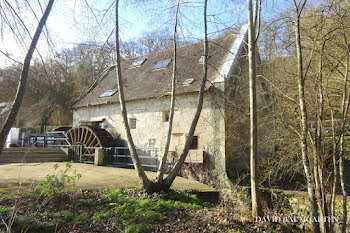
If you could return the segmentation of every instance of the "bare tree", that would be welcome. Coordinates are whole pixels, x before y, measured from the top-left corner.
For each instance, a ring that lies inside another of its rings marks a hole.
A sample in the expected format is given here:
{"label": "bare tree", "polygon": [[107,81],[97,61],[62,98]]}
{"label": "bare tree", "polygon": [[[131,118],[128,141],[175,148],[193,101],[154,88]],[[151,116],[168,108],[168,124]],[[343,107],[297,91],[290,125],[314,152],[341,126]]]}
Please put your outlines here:
{"label": "bare tree", "polygon": [[118,14],[119,6],[119,0],[116,0],[116,4],[115,13],[116,17],[115,32],[115,38],[116,60],[116,69],[117,85],[118,89],[119,97],[121,112],[123,119],[124,126],[127,138],[128,148],[129,146],[130,155],[132,159],[139,178],[142,185],[145,190],[149,189],[151,185],[151,181],[147,177],[142,167],[141,162],[137,154],[137,153],[130,130],[128,120],[124,94],[123,83],[121,68],[121,61],[119,47],[120,47],[119,42],[119,18]]}
{"label": "bare tree", "polygon": [[30,46],[26,55],[23,63],[22,70],[16,94],[15,99],[9,114],[4,124],[0,133],[0,155],[3,149],[9,132],[15,120],[20,108],[23,98],[25,91],[28,76],[30,65],[31,60],[35,50],[42,31],[45,25],[53,5],[54,0],[50,0],[47,6],[43,15],[40,20],[33,37]]}
{"label": "bare tree", "polygon": [[350,104],[350,95],[348,92],[347,83],[349,79],[350,63],[350,47],[347,42],[346,36],[344,36],[345,44],[348,46],[346,50],[347,51],[346,60],[346,65],[344,77],[344,85],[342,103],[342,118],[340,135],[340,139],[339,162],[339,172],[341,188],[343,198],[342,209],[343,207],[342,229],[342,233],[346,233],[347,232],[346,227],[347,229],[347,194],[345,185],[344,168],[344,160],[345,134],[345,126],[347,118],[348,111]]}
{"label": "bare tree", "polygon": [[253,7],[252,0],[247,0],[248,20],[248,38],[249,72],[249,82],[250,104],[250,170],[251,190],[252,212],[252,217],[256,217],[261,215],[261,206],[259,198],[256,174],[257,147],[258,132],[257,131],[257,110],[256,87],[256,50],[257,38],[256,34],[257,26],[257,20],[260,15],[258,14],[259,10],[260,0],[255,0],[255,9],[253,13]]}
{"label": "bare tree", "polygon": [[[145,55],[146,54],[167,49],[171,47],[171,43],[173,40],[168,30],[156,30],[149,33],[145,34],[140,38],[136,39],[132,39],[127,41],[122,41],[121,44],[120,53],[121,51],[121,56],[125,58],[133,58]],[[178,40],[177,43],[178,45]]]}
{"label": "bare tree", "polygon": [[[305,93],[305,79],[306,77],[304,73],[303,62],[303,56],[301,44],[300,23],[301,15],[306,4],[307,0],[303,0],[299,2],[292,0],[295,12],[295,35],[296,51],[298,74],[298,83],[299,103],[301,119],[300,126],[301,124],[300,140],[300,144],[301,148],[302,158],[304,169],[306,179],[311,211],[312,219],[318,219],[318,209],[317,204],[315,198],[315,186],[314,175],[311,169],[308,154],[308,145],[307,141],[308,129],[308,121],[306,104]],[[320,229],[319,225],[317,221],[312,221],[313,231],[315,233],[320,233]]]}
{"label": "bare tree", "polygon": [[[208,41],[207,36],[207,0],[204,0],[204,10],[203,14],[204,20],[204,53],[203,76],[198,95],[198,102],[197,107],[189,132],[183,151],[179,159],[164,181],[163,177],[165,170],[165,166],[168,146],[169,148],[171,129],[171,123],[169,126],[167,144],[158,172],[157,179],[153,182],[150,181],[146,175],[141,165],[140,160],[137,154],[128,123],[127,113],[124,95],[121,67],[119,46],[120,46],[119,42],[118,13],[119,0],[116,0],[116,66],[116,70],[118,82],[118,88],[121,111],[131,157],[143,188],[149,193],[163,191],[167,191],[173,183],[181,168],[186,158],[192,142],[194,132],[200,116],[203,105],[203,101],[207,76]],[[177,3],[173,38],[174,54],[174,64],[172,78],[172,92],[170,106],[171,104],[171,117],[173,117],[174,111],[175,95],[176,73],[176,39],[177,17],[180,4],[180,0]]]}
{"label": "bare tree", "polygon": [[169,125],[166,143],[164,150],[163,156],[161,158],[156,180],[156,182],[161,183],[163,182],[163,176],[166,170],[167,157],[171,140],[172,131],[174,115],[175,103],[175,98],[177,69],[177,34],[178,16],[180,5],[180,0],[178,0],[176,10],[175,16],[175,20],[173,36],[173,66],[171,82],[171,95],[170,106],[169,121]]}
{"label": "bare tree", "polygon": [[203,77],[201,82],[199,91],[198,95],[198,99],[197,108],[193,119],[190,128],[186,142],[183,150],[178,160],[168,175],[165,180],[165,186],[170,187],[178,174],[185,160],[191,145],[193,139],[193,135],[195,131],[203,106],[203,101],[205,89],[205,85],[207,81],[207,73],[208,67],[207,63],[208,57],[208,48],[207,25],[207,0],[204,0],[203,14],[204,30],[204,35],[203,45],[204,49],[203,54],[204,59],[203,66]]}

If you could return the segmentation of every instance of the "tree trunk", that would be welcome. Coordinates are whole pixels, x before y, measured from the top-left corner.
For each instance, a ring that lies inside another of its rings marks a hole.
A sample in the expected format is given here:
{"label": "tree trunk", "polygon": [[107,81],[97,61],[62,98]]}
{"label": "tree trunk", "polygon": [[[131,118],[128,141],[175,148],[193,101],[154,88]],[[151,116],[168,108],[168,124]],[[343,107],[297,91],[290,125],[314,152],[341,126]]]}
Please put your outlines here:
{"label": "tree trunk", "polygon": [[46,23],[54,2],[54,0],[50,0],[46,8],[44,13],[39,22],[32,40],[28,51],[25,57],[22,68],[21,75],[18,86],[14,102],[12,106],[9,114],[4,124],[0,133],[0,156],[6,142],[7,136],[15,120],[18,113],[24,96],[30,65],[31,60],[35,50],[43,28]]}
{"label": "tree trunk", "polygon": [[339,163],[339,171],[341,188],[342,194],[343,204],[342,206],[343,210],[342,227],[342,233],[346,233],[347,223],[347,194],[345,185],[344,172],[344,146],[345,142],[344,139],[344,135],[342,132],[340,143]]}
{"label": "tree trunk", "polygon": [[[307,140],[308,124],[305,96],[305,79],[303,71],[303,61],[301,45],[300,26],[300,19],[303,8],[306,4],[306,0],[304,0],[301,8],[296,2],[296,0],[293,0],[293,5],[294,3],[296,17],[295,18],[295,35],[296,51],[298,66],[298,84],[299,100],[299,104],[301,116],[301,124],[300,143],[302,156],[302,160],[307,183],[307,186],[310,204],[312,219],[318,219],[318,210],[317,205],[315,199],[315,191],[313,174],[310,168],[309,160],[308,155],[308,145]],[[319,225],[317,221],[312,221],[313,231],[315,233],[320,233],[320,229]]]}
{"label": "tree trunk", "polygon": [[207,69],[208,49],[207,26],[207,0],[204,0],[203,19],[204,17],[204,39],[203,43],[204,47],[204,55],[203,72],[203,76],[198,96],[198,102],[197,107],[194,118],[193,118],[188,135],[184,148],[179,158],[174,167],[170,172],[166,179],[165,180],[165,185],[169,187],[170,187],[178,174],[185,160],[191,145],[193,137],[202,109],[203,105],[203,102],[205,87],[207,79]]}
{"label": "tree trunk", "polygon": [[[247,0],[248,18],[248,38],[249,72],[249,82],[250,104],[250,168],[251,190],[252,212],[252,217],[254,218],[261,215],[261,207],[259,198],[256,174],[257,147],[257,112],[256,89],[256,40],[255,33],[256,29],[253,21],[253,17],[252,0]],[[254,13],[257,15],[257,12]]]}
{"label": "tree trunk", "polygon": [[42,115],[40,121],[40,133],[44,133],[46,129],[45,128],[54,111],[53,107],[51,106],[55,104],[51,102],[51,104],[49,101],[47,108],[46,107],[42,113],[41,113]]}
{"label": "tree trunk", "polygon": [[117,82],[121,112],[123,118],[123,122],[127,138],[127,142],[130,153],[134,166],[136,170],[141,184],[144,189],[148,192],[151,182],[147,177],[142,166],[135,147],[130,130],[127,114],[127,109],[126,109],[124,93],[123,88],[123,82],[122,78],[120,57],[119,44],[119,19],[118,15],[119,5],[119,0],[116,0],[116,8],[115,12],[116,16],[115,33],[115,38],[116,60],[116,72]]}
{"label": "tree trunk", "polygon": [[[326,199],[324,189],[323,175],[322,152],[322,145],[323,135],[322,135],[324,111],[324,104],[323,81],[323,53],[325,46],[325,41],[323,41],[321,50],[320,54],[319,69],[319,73],[317,82],[318,90],[318,98],[317,103],[318,101],[317,125],[315,135],[315,144],[314,161],[313,166],[314,164],[315,184],[316,188],[315,193],[316,191],[316,196],[320,213],[320,216],[324,218],[328,213],[326,203]],[[322,233],[326,233],[329,232],[328,225],[325,221],[320,221],[320,229]]]}
{"label": "tree trunk", "polygon": [[342,115],[343,117],[342,122],[342,126],[340,136],[340,141],[339,162],[339,175],[343,200],[342,206],[343,210],[342,227],[342,233],[346,233],[347,223],[347,194],[345,185],[344,170],[344,155],[345,137],[344,139],[345,126],[348,112],[350,100],[350,97],[347,89],[347,85],[349,73],[350,66],[349,62],[349,53],[350,51],[347,51],[346,64],[346,69],[344,77],[343,99],[342,102]]}
{"label": "tree trunk", "polygon": [[[336,192],[338,180],[338,168],[337,147],[336,131],[335,129],[334,114],[333,110],[330,105],[331,118],[332,126],[332,154],[333,170],[333,174],[332,187],[330,201],[330,216],[332,220],[336,215],[335,211],[336,203]],[[330,221],[330,228],[334,233],[335,231],[334,227],[334,222]]]}
{"label": "tree trunk", "polygon": [[175,93],[177,70],[177,37],[177,33],[178,15],[180,4],[180,0],[178,0],[177,5],[175,17],[174,29],[173,36],[173,67],[171,83],[172,83],[171,91],[170,112],[169,121],[169,125],[166,144],[165,146],[163,155],[161,159],[157,174],[156,182],[162,183],[163,181],[163,176],[165,172],[166,168],[167,158],[170,144],[172,131],[174,114],[175,102]]}

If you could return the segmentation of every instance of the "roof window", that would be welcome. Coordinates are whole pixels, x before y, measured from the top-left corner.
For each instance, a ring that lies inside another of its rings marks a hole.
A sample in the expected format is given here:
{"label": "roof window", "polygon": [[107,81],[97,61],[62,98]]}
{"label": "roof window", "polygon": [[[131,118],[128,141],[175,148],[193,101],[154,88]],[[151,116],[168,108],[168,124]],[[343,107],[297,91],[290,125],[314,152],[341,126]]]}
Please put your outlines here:
{"label": "roof window", "polygon": [[205,56],[201,56],[199,60],[199,64],[203,64],[204,62],[204,60]]}
{"label": "roof window", "polygon": [[166,59],[168,60],[158,61],[154,67],[154,69],[159,69],[167,67],[170,63],[171,59]]}
{"label": "roof window", "polygon": [[99,96],[99,98],[110,97],[114,95],[117,91],[116,89],[112,90],[108,90],[104,92],[104,93]]}
{"label": "roof window", "polygon": [[182,85],[187,86],[191,84],[195,81],[192,77],[191,79],[186,79],[182,84]]}
{"label": "roof window", "polygon": [[146,60],[146,58],[138,60],[137,60],[132,63],[130,67],[132,68],[133,67],[137,67],[142,65]]}

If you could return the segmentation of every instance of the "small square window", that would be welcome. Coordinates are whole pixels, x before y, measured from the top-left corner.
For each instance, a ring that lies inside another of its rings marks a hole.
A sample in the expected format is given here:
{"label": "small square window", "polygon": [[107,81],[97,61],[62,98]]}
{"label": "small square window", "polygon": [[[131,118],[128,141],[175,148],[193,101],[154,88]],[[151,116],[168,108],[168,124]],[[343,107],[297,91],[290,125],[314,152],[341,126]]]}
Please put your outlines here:
{"label": "small square window", "polygon": [[136,118],[130,118],[129,120],[129,124],[131,129],[136,129]]}
{"label": "small square window", "polygon": [[156,144],[156,139],[149,139],[149,143],[147,144],[151,147],[154,147]]}
{"label": "small square window", "polygon": [[205,56],[201,56],[199,60],[199,64],[203,64],[204,62],[204,60]]}
{"label": "small square window", "polygon": [[110,97],[114,95],[117,91],[118,90],[108,90],[106,91],[99,96],[99,98]]}
{"label": "small square window", "polygon": [[190,146],[190,150],[197,150],[198,148],[198,143],[199,145],[198,141],[199,142],[198,140],[198,136],[193,136],[192,142]]}
{"label": "small square window", "polygon": [[142,65],[146,60],[146,58],[143,59],[134,61],[131,65],[130,67],[137,67]]}
{"label": "small square window", "polygon": [[168,66],[170,64],[171,60],[172,59],[166,59],[168,60],[159,61],[155,64],[154,68],[155,70],[158,69],[164,68]]}
{"label": "small square window", "polygon": [[182,84],[182,85],[187,86],[191,84],[195,81],[192,77],[191,79],[186,79]]}
{"label": "small square window", "polygon": [[162,116],[163,123],[164,122],[169,122],[170,116],[170,111],[168,110],[164,110]]}

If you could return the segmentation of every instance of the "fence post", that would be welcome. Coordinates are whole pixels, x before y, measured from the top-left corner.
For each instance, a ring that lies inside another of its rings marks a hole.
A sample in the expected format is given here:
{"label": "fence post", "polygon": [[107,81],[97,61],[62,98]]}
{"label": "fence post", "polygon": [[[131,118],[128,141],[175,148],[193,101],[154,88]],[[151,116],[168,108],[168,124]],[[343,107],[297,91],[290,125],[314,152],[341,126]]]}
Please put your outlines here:
{"label": "fence post", "polygon": [[78,145],[79,157],[80,164],[82,161],[82,145]]}
{"label": "fence post", "polygon": [[97,148],[95,149],[94,164],[98,166],[104,165],[103,164],[104,154],[104,150],[101,148]]}

